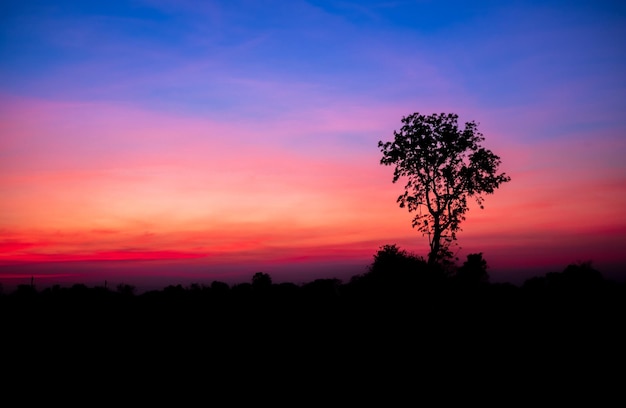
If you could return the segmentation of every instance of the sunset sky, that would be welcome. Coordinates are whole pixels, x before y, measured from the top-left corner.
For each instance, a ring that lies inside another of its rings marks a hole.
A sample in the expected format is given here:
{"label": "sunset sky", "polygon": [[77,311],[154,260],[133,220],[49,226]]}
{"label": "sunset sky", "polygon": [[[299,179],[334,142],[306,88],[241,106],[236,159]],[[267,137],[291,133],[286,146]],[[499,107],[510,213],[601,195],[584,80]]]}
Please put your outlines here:
{"label": "sunset sky", "polygon": [[617,1],[194,1],[190,0],[62,1],[3,0],[0,16],[0,282],[6,287],[35,279],[48,283],[123,282],[143,287],[192,282],[249,281],[254,272],[265,271],[277,281],[304,282],[320,277],[346,278],[364,271],[380,245],[394,244],[420,255],[427,255],[427,239],[411,227],[412,215],[395,204],[404,184],[392,184],[392,168],[381,166],[377,142],[391,140],[404,115],[456,112],[461,123],[474,120],[485,137],[484,145],[502,158],[501,169],[513,179],[485,199],[485,209],[471,208],[458,236],[461,262],[467,253],[483,251],[492,280],[514,282],[552,270],[560,271],[569,263],[589,260],[608,277],[626,278],[626,5]]}

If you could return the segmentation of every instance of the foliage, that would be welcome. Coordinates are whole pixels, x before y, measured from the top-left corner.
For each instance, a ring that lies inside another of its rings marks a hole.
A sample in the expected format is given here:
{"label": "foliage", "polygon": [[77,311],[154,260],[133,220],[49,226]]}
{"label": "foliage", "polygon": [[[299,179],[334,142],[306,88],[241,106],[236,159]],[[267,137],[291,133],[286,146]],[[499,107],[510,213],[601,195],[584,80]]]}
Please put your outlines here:
{"label": "foliage", "polygon": [[433,266],[429,265],[425,259],[398,247],[396,244],[381,246],[374,256],[373,263],[369,266],[368,271],[365,275],[353,278],[352,283],[357,284],[366,284],[377,285],[400,288],[404,290],[410,290],[409,288],[423,287],[440,283],[446,278],[445,273],[438,265]]}
{"label": "foliage", "polygon": [[468,209],[468,198],[474,198],[479,206],[483,209],[484,194],[491,194],[503,183],[510,181],[510,177],[503,173],[498,173],[498,168],[501,163],[499,156],[481,146],[484,137],[479,131],[475,122],[467,122],[462,130],[458,128],[458,115],[441,113],[428,116],[415,113],[402,118],[403,125],[399,131],[394,131],[394,140],[389,142],[379,141],[378,146],[384,155],[379,163],[386,165],[395,165],[393,179],[394,183],[402,178],[406,179],[405,192],[396,199],[401,208],[407,207],[410,212],[416,212],[412,225],[429,238],[430,250],[428,259],[430,265],[450,256],[449,246],[453,242]]}
{"label": "foliage", "polygon": [[387,275],[394,274],[401,274],[405,272],[413,273],[418,266],[425,266],[425,262],[422,258],[410,253],[405,250],[400,249],[396,244],[381,246],[377,253],[374,256],[374,260],[369,268],[369,272],[375,275],[383,273]]}
{"label": "foliage", "polygon": [[601,273],[593,267],[590,261],[586,261],[568,265],[562,272],[549,272],[543,277],[534,277],[527,280],[523,286],[525,289],[537,291],[541,290],[558,291],[563,291],[580,290],[589,291],[604,284],[604,279]]}
{"label": "foliage", "polygon": [[473,254],[468,254],[467,259],[457,272],[455,278],[460,282],[467,285],[480,284],[488,283],[489,279],[489,275],[487,271],[488,268],[486,260],[483,258],[482,253],[477,253]]}
{"label": "foliage", "polygon": [[272,284],[272,280],[270,275],[266,273],[262,272],[258,272],[253,275],[252,280],[252,286],[254,289],[261,290],[269,288]]}
{"label": "foliage", "polygon": [[118,284],[116,289],[118,293],[124,296],[132,296],[135,294],[136,288],[135,286],[127,284],[121,283],[119,284]]}

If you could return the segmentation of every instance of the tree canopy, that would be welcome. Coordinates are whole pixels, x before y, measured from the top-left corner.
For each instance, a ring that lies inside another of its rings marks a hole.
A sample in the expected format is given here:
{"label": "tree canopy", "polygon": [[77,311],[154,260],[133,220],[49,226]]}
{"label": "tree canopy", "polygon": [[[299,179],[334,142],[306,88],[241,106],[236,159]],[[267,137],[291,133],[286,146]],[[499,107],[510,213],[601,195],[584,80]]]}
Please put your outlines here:
{"label": "tree canopy", "polygon": [[458,115],[453,113],[432,114],[428,116],[417,113],[401,118],[403,125],[399,131],[394,131],[394,140],[386,142],[379,141],[378,145],[383,155],[380,163],[384,165],[395,165],[393,183],[406,178],[405,192],[396,199],[401,208],[407,207],[410,212],[416,212],[411,225],[429,237],[430,252],[428,258],[429,264],[434,264],[450,255],[449,246],[453,242],[468,209],[468,199],[474,198],[480,207],[483,208],[484,194],[491,194],[503,183],[510,181],[510,177],[503,173],[497,173],[501,162],[500,157],[481,145],[485,138],[478,130],[478,125],[473,121],[465,123],[463,130],[458,128]]}

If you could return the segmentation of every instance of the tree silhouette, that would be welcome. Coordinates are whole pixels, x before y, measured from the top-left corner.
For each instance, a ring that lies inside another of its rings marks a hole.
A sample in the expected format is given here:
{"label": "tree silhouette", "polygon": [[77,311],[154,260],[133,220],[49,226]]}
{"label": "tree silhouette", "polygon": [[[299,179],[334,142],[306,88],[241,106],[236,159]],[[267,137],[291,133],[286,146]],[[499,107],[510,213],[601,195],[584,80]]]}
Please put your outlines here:
{"label": "tree silhouette", "polygon": [[258,272],[253,275],[252,280],[252,287],[255,289],[260,290],[264,290],[272,286],[272,280],[270,275],[266,273],[262,272]]}
{"label": "tree silhouette", "polygon": [[487,271],[488,268],[486,260],[483,258],[482,253],[475,253],[473,254],[468,254],[467,259],[457,272],[456,277],[457,281],[467,285],[488,283],[489,279],[489,275]]}
{"label": "tree silhouette", "polygon": [[230,288],[228,284],[224,282],[220,281],[212,281],[210,287],[213,293],[227,293]]}
{"label": "tree silhouette", "polygon": [[117,285],[117,291],[120,295],[130,297],[134,296],[136,289],[136,287],[132,285],[121,283]]}
{"label": "tree silhouette", "polygon": [[400,249],[396,244],[381,246],[379,250],[374,256],[374,262],[370,265],[369,270],[371,274],[376,276],[381,275],[388,277],[396,277],[408,273],[413,274],[416,268],[425,265],[425,261],[421,258],[404,250]]}
{"label": "tree silhouette", "polygon": [[428,263],[432,265],[450,256],[449,246],[456,239],[456,235],[468,209],[468,198],[473,197],[479,206],[483,208],[483,194],[492,194],[502,183],[510,181],[510,177],[497,171],[501,162],[498,156],[481,146],[484,136],[478,131],[476,122],[467,122],[462,130],[457,127],[458,115],[441,113],[427,116],[414,113],[402,119],[403,125],[399,132],[394,130],[394,141],[386,142],[379,141],[378,146],[384,155],[379,162],[384,165],[395,165],[393,180],[394,184],[401,178],[406,178],[405,193],[399,196],[397,200],[401,208],[407,207],[410,212],[416,211],[412,225],[429,238],[430,251],[428,257]]}

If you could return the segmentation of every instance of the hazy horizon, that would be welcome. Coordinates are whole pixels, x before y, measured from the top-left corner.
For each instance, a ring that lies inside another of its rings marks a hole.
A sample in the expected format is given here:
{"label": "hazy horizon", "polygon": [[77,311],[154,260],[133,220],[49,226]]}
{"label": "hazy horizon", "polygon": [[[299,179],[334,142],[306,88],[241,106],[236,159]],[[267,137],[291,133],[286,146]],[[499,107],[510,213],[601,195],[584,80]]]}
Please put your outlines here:
{"label": "hazy horizon", "polygon": [[[42,290],[53,286],[70,287],[76,284],[82,284],[92,287],[107,287],[114,291],[119,284],[135,286],[137,294],[152,290],[161,290],[168,286],[181,285],[185,287],[195,284],[208,286],[214,281],[224,282],[230,285],[242,283],[250,283],[254,273],[259,272],[268,273],[274,283],[293,283],[298,285],[308,283],[318,279],[338,279],[344,283],[348,283],[352,277],[366,273],[373,260],[343,259],[332,261],[306,260],[288,263],[266,262],[257,264],[241,262],[230,264],[212,264],[195,260],[143,261],[84,261],[33,263],[22,263],[11,265],[0,265],[0,275],[4,293],[9,293],[16,289],[18,285],[28,285],[32,282],[37,290]],[[529,267],[510,265],[498,265],[494,267],[487,258],[490,283],[505,283],[521,286],[526,280],[553,272],[561,272],[569,265],[590,260],[580,260],[564,263],[553,260],[548,264],[540,267]],[[605,279],[621,283],[626,282],[623,264],[601,263],[590,261],[593,268],[599,271]],[[461,265],[465,259],[460,259],[456,264]]]}

